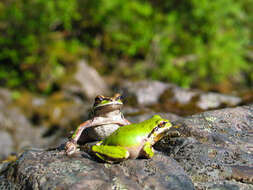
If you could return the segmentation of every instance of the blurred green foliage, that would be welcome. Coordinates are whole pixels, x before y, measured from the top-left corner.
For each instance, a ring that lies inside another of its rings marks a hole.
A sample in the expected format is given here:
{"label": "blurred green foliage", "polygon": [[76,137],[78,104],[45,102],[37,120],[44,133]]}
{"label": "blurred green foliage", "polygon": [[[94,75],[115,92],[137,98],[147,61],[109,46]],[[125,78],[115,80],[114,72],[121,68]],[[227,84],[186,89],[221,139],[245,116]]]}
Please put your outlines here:
{"label": "blurred green foliage", "polygon": [[58,1],[32,0],[23,0],[19,1],[11,0],[6,0],[0,3],[0,77],[1,83],[9,87],[25,86],[30,89],[41,89],[44,91],[50,90],[53,81],[58,77],[64,73],[65,64],[72,61],[73,58],[81,53],[81,46],[79,41],[73,37],[69,37],[67,33],[72,31],[72,22],[76,19],[78,19],[77,6],[77,2],[72,0]]}
{"label": "blurred green foliage", "polygon": [[217,82],[230,79],[243,72],[248,81],[252,83],[252,59],[248,59],[248,54],[253,51],[252,45],[253,33],[253,3],[249,0],[242,1],[230,0],[221,0],[217,1],[207,0],[200,1],[194,0],[173,0],[169,1],[155,0],[91,0],[64,0],[60,1],[32,0],[4,0],[0,5],[0,81],[9,87],[25,86],[31,89],[45,89],[50,91],[50,87],[55,80],[63,75],[68,65],[73,64],[82,54],[91,58],[94,51],[98,53],[105,61],[99,69],[101,72],[109,74],[116,73],[120,76],[135,78],[150,78],[173,82],[186,87],[198,84],[199,81],[206,82]]}

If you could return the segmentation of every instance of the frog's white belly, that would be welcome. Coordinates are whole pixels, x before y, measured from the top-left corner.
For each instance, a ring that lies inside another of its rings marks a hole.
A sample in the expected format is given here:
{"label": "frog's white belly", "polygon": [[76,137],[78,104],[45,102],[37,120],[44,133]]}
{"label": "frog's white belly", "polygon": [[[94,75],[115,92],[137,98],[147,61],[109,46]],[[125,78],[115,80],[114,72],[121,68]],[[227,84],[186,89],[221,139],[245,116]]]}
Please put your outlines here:
{"label": "frog's white belly", "polygon": [[88,136],[90,139],[95,140],[102,140],[107,137],[121,126],[117,124],[108,124],[106,125],[99,126],[93,127],[91,127],[85,130],[85,132]]}

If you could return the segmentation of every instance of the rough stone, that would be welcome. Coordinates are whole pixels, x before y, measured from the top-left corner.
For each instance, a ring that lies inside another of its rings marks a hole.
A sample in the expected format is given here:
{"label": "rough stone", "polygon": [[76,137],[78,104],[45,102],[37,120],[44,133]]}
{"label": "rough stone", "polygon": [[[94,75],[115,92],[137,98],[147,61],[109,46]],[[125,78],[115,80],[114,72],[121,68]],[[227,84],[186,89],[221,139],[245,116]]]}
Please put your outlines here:
{"label": "rough stone", "polygon": [[55,189],[63,190],[72,189],[79,190],[84,189],[88,190],[99,189],[108,189],[151,190],[161,190],[165,189],[178,190],[184,189],[193,190],[194,188],[193,184],[190,179],[179,165],[172,159],[161,154],[156,154],[153,159],[146,159],[128,160],[114,165],[97,162],[89,158],[88,159],[86,154],[77,154],[72,157],[68,157],[65,155],[63,150],[53,150],[49,151],[37,150],[31,150],[23,153],[15,163],[9,165],[9,167],[0,173],[0,189],[5,190],[13,188],[17,190],[24,189],[42,190]]}
{"label": "rough stone", "polygon": [[201,112],[202,111],[227,107],[233,107],[241,104],[243,100],[240,97],[211,92],[204,92],[199,90],[189,89],[185,89],[169,83],[164,83],[159,81],[155,81],[143,80],[144,81],[133,82],[129,82],[122,83],[121,89],[125,93],[128,98],[128,103],[134,106],[151,107],[158,112],[163,111],[175,113],[179,115],[187,115]]}
{"label": "rough stone", "polygon": [[[56,136],[44,137],[44,134],[48,134],[48,130],[49,129],[37,126],[38,127],[34,127],[30,119],[29,118],[20,107],[17,106],[17,102],[13,102],[13,100],[5,101],[4,97],[0,96],[0,132],[1,130],[0,137],[1,141],[0,146],[0,160],[4,159],[12,152],[17,154],[27,148],[32,147],[43,147],[54,146],[62,140],[60,139],[56,139]],[[32,105],[27,102],[27,107],[30,107],[30,109],[34,109]],[[33,99],[28,99],[32,102]]]}
{"label": "rough stone", "polygon": [[142,105],[148,105],[157,103],[161,94],[171,85],[161,82],[157,81],[153,81],[143,80],[144,81],[132,82],[127,82],[123,83],[121,87],[128,98],[130,102],[136,102],[137,100],[137,104]]}
{"label": "rough stone", "polygon": [[0,151],[1,149],[0,154],[0,160],[2,160],[6,158],[7,156],[13,152],[14,152],[14,148],[13,146],[14,144],[10,135],[10,134],[5,131],[1,131],[0,129]]}
{"label": "rough stone", "polygon": [[94,68],[90,67],[86,62],[85,60],[82,60],[77,63],[77,67],[74,75],[71,75],[63,84],[63,89],[70,91],[74,93],[81,94],[85,95],[87,98],[92,99],[99,94],[104,94],[108,93],[109,90],[107,85],[103,79]]}
{"label": "rough stone", "polygon": [[205,112],[191,116],[186,117],[173,122],[174,126],[173,130],[180,132],[180,137],[171,138],[168,136],[155,145],[157,149],[165,151],[171,157],[178,161],[193,181],[196,189],[253,189],[253,109],[253,105],[246,106],[238,107]]}
{"label": "rough stone", "polygon": [[197,104],[201,109],[206,110],[214,108],[217,108],[221,106],[221,105],[234,106],[239,105],[242,101],[242,99],[238,97],[234,96],[221,94],[217,93],[213,93],[209,92],[210,93],[205,93],[201,94],[197,103]]}

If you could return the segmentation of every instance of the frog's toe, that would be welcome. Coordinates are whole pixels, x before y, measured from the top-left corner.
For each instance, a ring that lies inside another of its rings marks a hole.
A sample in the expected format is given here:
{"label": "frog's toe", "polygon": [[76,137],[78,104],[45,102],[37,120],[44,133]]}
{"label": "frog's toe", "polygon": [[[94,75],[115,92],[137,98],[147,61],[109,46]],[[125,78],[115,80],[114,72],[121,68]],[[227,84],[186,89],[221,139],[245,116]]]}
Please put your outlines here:
{"label": "frog's toe", "polygon": [[66,154],[69,156],[75,153],[76,152],[75,149],[68,149],[70,150],[66,150]]}
{"label": "frog's toe", "polygon": [[69,156],[73,154],[77,151],[77,147],[75,143],[72,142],[68,142],[66,145],[66,154]]}

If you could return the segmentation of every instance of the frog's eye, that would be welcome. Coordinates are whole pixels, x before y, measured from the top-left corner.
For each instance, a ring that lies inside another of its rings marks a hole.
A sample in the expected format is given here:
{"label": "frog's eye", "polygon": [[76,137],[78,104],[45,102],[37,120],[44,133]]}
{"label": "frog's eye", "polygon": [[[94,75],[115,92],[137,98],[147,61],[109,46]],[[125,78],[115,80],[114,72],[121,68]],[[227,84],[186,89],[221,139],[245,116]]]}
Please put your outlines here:
{"label": "frog's eye", "polygon": [[114,98],[116,101],[121,100],[122,101],[123,100],[123,96],[121,96],[121,95],[117,93],[117,94],[114,95]]}
{"label": "frog's eye", "polygon": [[99,95],[95,98],[95,102],[94,105],[95,105],[99,104],[103,99],[104,101],[104,96],[100,95]]}
{"label": "frog's eye", "polygon": [[95,99],[95,102],[101,101],[105,98],[101,95],[98,95]]}
{"label": "frog's eye", "polygon": [[167,122],[163,121],[161,122],[160,122],[158,126],[159,128],[164,127]]}

